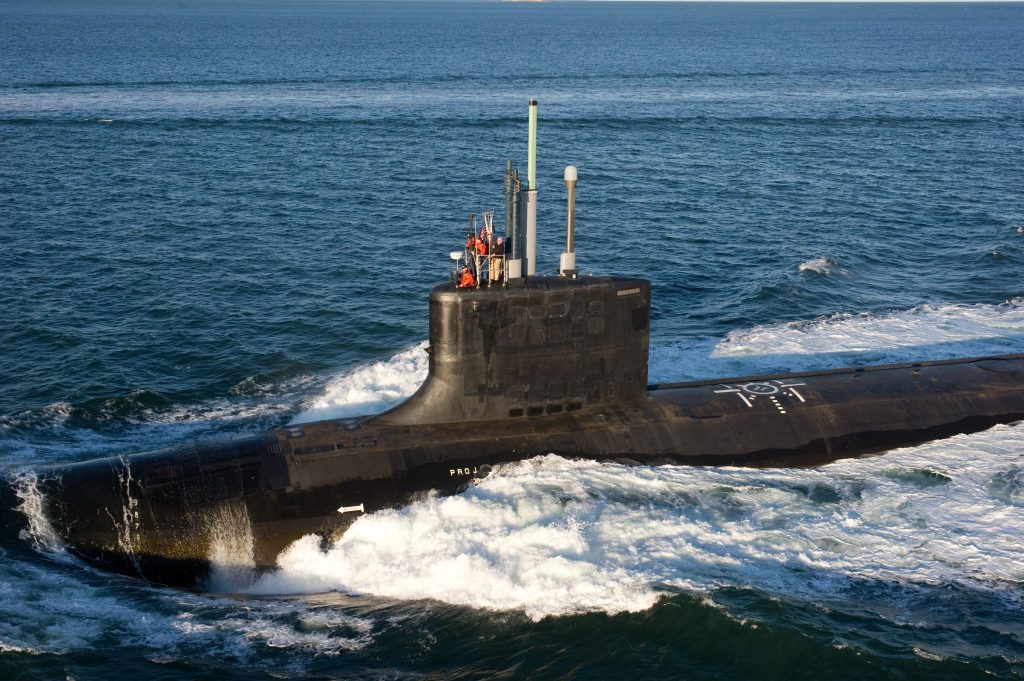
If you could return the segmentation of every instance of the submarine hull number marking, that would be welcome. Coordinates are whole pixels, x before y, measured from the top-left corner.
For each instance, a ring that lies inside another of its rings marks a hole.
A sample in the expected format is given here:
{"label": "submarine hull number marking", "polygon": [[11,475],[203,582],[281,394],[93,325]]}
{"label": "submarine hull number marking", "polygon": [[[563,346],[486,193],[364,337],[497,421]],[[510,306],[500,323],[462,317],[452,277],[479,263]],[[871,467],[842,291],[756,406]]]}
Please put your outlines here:
{"label": "submarine hull number marking", "polygon": [[780,398],[792,398],[801,403],[805,403],[806,399],[795,387],[807,384],[800,382],[786,382],[774,381],[763,381],[740,384],[722,384],[721,389],[713,390],[717,394],[734,394],[749,408],[753,408],[757,397],[766,397],[781,415],[787,414],[786,408]]}
{"label": "submarine hull number marking", "polygon": [[492,467],[486,464],[481,466],[455,468],[449,469],[449,477],[464,476],[473,476],[486,477],[491,472]]}

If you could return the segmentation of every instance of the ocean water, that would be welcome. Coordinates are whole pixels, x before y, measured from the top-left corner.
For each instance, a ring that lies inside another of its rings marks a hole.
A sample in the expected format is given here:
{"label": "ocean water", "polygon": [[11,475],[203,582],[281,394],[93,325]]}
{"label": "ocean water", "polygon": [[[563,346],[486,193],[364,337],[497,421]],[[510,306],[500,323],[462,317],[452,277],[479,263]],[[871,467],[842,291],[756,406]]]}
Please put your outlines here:
{"label": "ocean water", "polygon": [[539,99],[540,267],[555,270],[564,225],[563,165],[579,166],[577,249],[583,271],[647,276],[653,281],[652,381],[1022,351],[1024,333],[1024,4],[759,4],[233,1],[154,3],[130,0],[0,1],[0,468],[20,489],[24,530],[0,536],[0,679],[361,679],[370,678],[961,679],[1024,678],[1024,424],[809,469],[633,468],[545,456],[503,468],[465,493],[365,516],[330,550],[303,538],[280,556],[277,571],[251,579],[225,573],[203,593],[159,587],[88,568],[53,540],[32,482],[35,467],[333,416],[378,412],[413,392],[426,372],[426,290],[448,275],[447,253],[462,242],[468,212],[501,211],[501,172],[508,157],[525,169],[526,100]]}

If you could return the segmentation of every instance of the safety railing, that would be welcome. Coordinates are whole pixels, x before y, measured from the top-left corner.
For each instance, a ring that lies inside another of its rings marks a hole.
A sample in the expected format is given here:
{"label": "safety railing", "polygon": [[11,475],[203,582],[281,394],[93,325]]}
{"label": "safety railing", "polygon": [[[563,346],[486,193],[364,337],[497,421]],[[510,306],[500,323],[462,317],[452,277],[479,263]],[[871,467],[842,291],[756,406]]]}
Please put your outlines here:
{"label": "safety railing", "polygon": [[451,274],[451,281],[458,287],[462,288],[462,271],[468,267],[473,276],[473,282],[472,287],[477,288],[504,284],[507,280],[507,257],[505,253],[495,253],[481,254],[476,251],[465,248],[461,259],[455,259],[453,254],[454,265]]}

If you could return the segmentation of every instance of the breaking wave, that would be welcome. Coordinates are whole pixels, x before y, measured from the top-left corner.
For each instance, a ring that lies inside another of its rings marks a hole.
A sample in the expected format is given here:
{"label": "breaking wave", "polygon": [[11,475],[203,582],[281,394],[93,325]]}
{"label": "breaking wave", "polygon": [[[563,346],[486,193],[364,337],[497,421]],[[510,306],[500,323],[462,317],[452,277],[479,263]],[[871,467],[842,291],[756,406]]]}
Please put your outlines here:
{"label": "breaking wave", "polygon": [[835,269],[836,263],[831,259],[824,257],[819,257],[800,263],[797,268],[799,272],[808,272],[816,274],[829,274]]}
{"label": "breaking wave", "polygon": [[923,305],[910,309],[881,314],[863,313],[842,313],[811,320],[759,326],[730,332],[723,338],[692,339],[666,344],[651,343],[650,378],[652,382],[675,381],[787,371],[799,371],[902,362],[1024,352],[1024,299],[1016,298],[1001,304],[949,305]]}
{"label": "breaking wave", "polygon": [[[1024,532],[1024,426],[1013,426],[897,451],[881,457],[844,461],[813,469],[761,469],[682,467],[637,467],[568,460],[552,455],[510,465],[457,497],[426,499],[403,509],[383,511],[360,518],[332,549],[323,550],[314,536],[297,541],[279,559],[279,568],[246,590],[258,594],[308,593],[332,590],[402,599],[428,598],[480,608],[522,610],[534,618],[591,611],[616,612],[644,610],[672,591],[707,593],[723,587],[746,588],[839,609],[849,606],[851,588],[859,586],[856,607],[887,619],[927,617],[910,603],[903,609],[892,604],[892,591],[925,587],[960,588],[991,595],[1011,609],[1024,605],[1024,567],[1019,560],[1019,538]],[[877,586],[875,600],[865,596],[865,584]]]}
{"label": "breaking wave", "polygon": [[331,381],[323,394],[314,399],[297,415],[292,419],[292,423],[304,423],[323,419],[347,417],[378,413],[395,405],[413,393],[426,378],[428,366],[427,343],[423,342],[412,348],[397,354],[387,360],[360,367]]}

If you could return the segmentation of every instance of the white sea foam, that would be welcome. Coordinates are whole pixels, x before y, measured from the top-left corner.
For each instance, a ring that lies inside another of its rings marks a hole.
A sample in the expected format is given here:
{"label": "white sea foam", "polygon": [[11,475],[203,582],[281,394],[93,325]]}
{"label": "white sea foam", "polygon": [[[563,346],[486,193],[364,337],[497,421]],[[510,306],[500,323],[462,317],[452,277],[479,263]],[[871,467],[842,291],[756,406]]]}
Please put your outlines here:
{"label": "white sea foam", "polygon": [[966,348],[976,353],[1003,352],[1009,344],[1018,350],[1024,333],[1024,299],[1018,298],[999,305],[924,305],[908,310],[879,315],[866,314],[838,314],[808,322],[796,322],[758,327],[729,333],[716,349],[715,355],[818,354],[836,352],[896,352],[890,355],[895,360],[919,359],[921,349],[943,344],[956,344],[956,352]]}
{"label": "white sea foam", "polygon": [[64,551],[59,536],[52,526],[44,511],[44,499],[38,487],[38,478],[35,472],[23,472],[13,476],[8,480],[0,480],[0,484],[11,484],[17,497],[20,501],[17,508],[26,518],[28,526],[19,533],[21,539],[31,542],[37,550],[53,554]]}
{"label": "white sea foam", "polygon": [[213,591],[229,591],[250,583],[255,576],[254,540],[251,523],[246,506],[239,500],[226,503],[211,513],[208,519],[210,537],[209,560],[211,568],[207,586]]}
{"label": "white sea foam", "polygon": [[304,650],[313,655],[336,655],[364,648],[373,642],[374,620],[316,608],[294,601],[240,601],[236,599],[217,599],[143,585],[137,581],[95,573],[90,570],[63,570],[50,565],[13,560],[0,550],[0,653],[63,654],[75,651],[89,651],[102,642],[113,638],[158,662],[198,659],[234,659],[257,666],[275,663],[267,658],[268,649]]}
{"label": "white sea foam", "polygon": [[705,593],[724,586],[753,588],[770,594],[819,602],[840,600],[856,581],[958,585],[1019,599],[1024,570],[1019,551],[1024,539],[1024,426],[998,427],[985,433],[959,437],[874,458],[844,461],[814,469],[769,469],[674,467],[630,467],[546,456],[507,466],[460,496],[423,500],[403,509],[383,511],[360,518],[334,547],[323,551],[313,536],[294,543],[279,559],[279,568],[249,589],[260,594],[317,592],[331,589],[403,599],[429,598],[481,608],[523,610],[533,618],[589,611],[635,611],[650,607],[666,589]]}
{"label": "white sea foam", "polygon": [[799,264],[797,270],[803,272],[809,272],[817,274],[828,274],[832,272],[836,265],[836,263],[830,259],[825,257],[818,257],[806,261]]}
{"label": "white sea foam", "polygon": [[721,339],[690,339],[668,344],[652,343],[650,373],[652,382],[709,378],[777,371],[795,371],[834,368],[843,366],[912,361],[1019,352],[1024,351],[1024,299],[1019,298],[1000,304],[923,306],[884,314],[838,314],[809,321],[757,326],[731,332]]}
{"label": "white sea foam", "polygon": [[[134,580],[110,575],[84,565],[65,550],[44,512],[43,498],[34,475],[26,472],[12,479],[29,527],[22,537],[54,564],[14,560],[0,548],[0,653],[57,654],[93,649],[98,642],[115,638],[159,662],[186,660],[201,657],[221,659],[228,657],[257,665],[274,663],[266,659],[266,650],[282,648],[329,656],[362,649],[373,642],[374,620],[315,608],[300,602],[248,601],[204,597],[146,585]],[[248,518],[242,509],[227,506],[213,517],[211,556],[214,567],[211,583],[212,588],[233,588],[252,582],[252,541]]]}
{"label": "white sea foam", "polygon": [[7,653],[20,653],[34,655],[39,655],[44,653],[46,651],[39,650],[29,647],[24,647],[12,644],[5,643],[0,640],[0,654]]}
{"label": "white sea foam", "polygon": [[386,360],[361,367],[330,382],[324,393],[309,403],[302,412],[293,418],[292,423],[302,423],[325,419],[378,413],[396,404],[413,393],[426,377],[428,364],[427,343],[423,342]]}

